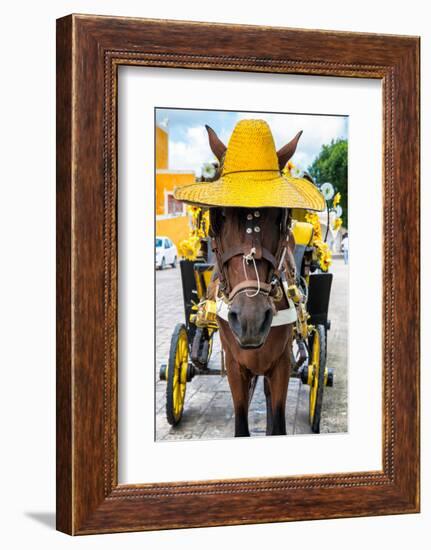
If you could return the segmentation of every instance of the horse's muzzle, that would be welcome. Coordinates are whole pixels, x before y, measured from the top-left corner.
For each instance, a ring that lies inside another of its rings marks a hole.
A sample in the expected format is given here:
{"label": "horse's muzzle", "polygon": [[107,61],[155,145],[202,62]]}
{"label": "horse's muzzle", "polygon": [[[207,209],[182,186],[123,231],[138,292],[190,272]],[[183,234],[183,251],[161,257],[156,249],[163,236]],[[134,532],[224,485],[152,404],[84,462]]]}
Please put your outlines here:
{"label": "horse's muzzle", "polygon": [[261,347],[265,342],[270,330],[273,317],[273,309],[267,296],[260,295],[250,298],[244,293],[236,296],[229,311],[228,318],[229,325],[237,340],[242,349],[253,349]]}

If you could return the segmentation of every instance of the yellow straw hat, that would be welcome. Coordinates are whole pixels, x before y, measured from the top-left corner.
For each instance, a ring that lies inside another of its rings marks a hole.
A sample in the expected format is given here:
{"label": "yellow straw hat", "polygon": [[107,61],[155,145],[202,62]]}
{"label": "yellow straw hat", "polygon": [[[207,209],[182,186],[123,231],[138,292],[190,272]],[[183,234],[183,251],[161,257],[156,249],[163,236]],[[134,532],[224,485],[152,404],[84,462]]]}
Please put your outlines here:
{"label": "yellow straw hat", "polygon": [[213,182],[197,183],[175,188],[174,193],[175,199],[188,203],[206,206],[247,207],[245,208],[264,207],[298,208],[321,211],[325,209],[325,200],[319,190],[309,181],[305,179],[282,175],[279,167],[279,163],[274,141],[270,128],[264,120],[241,120],[236,125],[231,136],[222,165],[221,177]]}

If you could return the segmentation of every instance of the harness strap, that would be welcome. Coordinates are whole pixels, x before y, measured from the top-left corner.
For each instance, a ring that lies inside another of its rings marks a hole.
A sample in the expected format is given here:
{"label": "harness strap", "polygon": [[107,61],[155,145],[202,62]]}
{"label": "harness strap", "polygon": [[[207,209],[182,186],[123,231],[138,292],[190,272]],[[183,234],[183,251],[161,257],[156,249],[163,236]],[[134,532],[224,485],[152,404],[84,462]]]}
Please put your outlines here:
{"label": "harness strap", "polygon": [[217,237],[213,237],[211,240],[211,247],[216,257],[218,269],[218,274],[220,283],[222,287],[226,287],[228,284],[228,280],[225,268],[225,264],[221,262],[222,254],[221,246]]}
{"label": "harness strap", "polygon": [[277,267],[277,260],[275,256],[267,249],[266,248],[262,248],[262,257],[266,260],[275,268]]}
{"label": "harness strap", "polygon": [[270,274],[271,278],[274,277],[279,278],[282,271],[283,271],[288,247],[288,233],[285,238],[280,241],[276,254],[276,257],[279,261],[274,265],[272,273]]}
{"label": "harness strap", "polygon": [[[220,259],[222,264],[224,265],[231,259],[236,256],[243,256],[249,252],[250,248],[243,245],[238,245],[240,246],[230,248],[222,254]],[[258,260],[262,258],[269,262],[274,269],[278,268],[276,257],[267,249],[263,247],[256,247],[255,259]]]}
{"label": "harness strap", "polygon": [[233,247],[229,249],[222,254],[220,259],[223,266],[224,265],[232,258],[239,255],[243,255],[244,253],[245,247],[242,245],[238,245],[240,246]]}
{"label": "harness strap", "polygon": [[271,285],[267,283],[260,282],[260,286],[257,280],[244,280],[239,283],[233,288],[228,297],[229,302],[231,302],[235,296],[239,293],[249,289],[255,289],[260,288],[261,293],[269,295],[272,289]]}

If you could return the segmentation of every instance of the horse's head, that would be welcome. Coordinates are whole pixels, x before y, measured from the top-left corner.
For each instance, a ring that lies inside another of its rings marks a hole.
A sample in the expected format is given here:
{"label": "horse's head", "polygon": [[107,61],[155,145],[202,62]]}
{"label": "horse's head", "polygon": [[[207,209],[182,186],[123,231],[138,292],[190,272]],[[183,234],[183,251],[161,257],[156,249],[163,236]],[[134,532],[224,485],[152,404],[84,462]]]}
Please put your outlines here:
{"label": "horse's head", "polygon": [[[217,208],[211,210],[211,224],[225,258],[233,254],[224,264],[224,275],[230,303],[228,318],[229,325],[239,344],[243,348],[257,348],[263,345],[269,333],[273,317],[273,301],[269,294],[269,279],[275,266],[262,255],[262,251],[268,251],[275,258],[279,244],[281,234],[280,230],[284,213],[282,209],[272,208],[257,209],[233,208]],[[247,229],[251,229],[256,234],[256,228],[259,234],[259,246],[252,247]],[[256,248],[256,254],[252,254],[252,248]]]}
{"label": "horse's head", "polygon": [[[271,284],[273,274],[278,272],[284,258],[285,242],[288,232],[287,223],[288,213],[286,209],[276,208],[212,208],[210,212],[211,231],[215,241],[219,276],[230,306],[228,317],[229,325],[237,341],[242,348],[258,348],[264,344],[270,331],[274,309],[272,295],[274,288]],[[226,151],[226,147],[211,128],[207,127],[210,146],[214,154],[219,160],[221,173]],[[284,167],[295,151],[301,132],[277,152],[280,171]]]}

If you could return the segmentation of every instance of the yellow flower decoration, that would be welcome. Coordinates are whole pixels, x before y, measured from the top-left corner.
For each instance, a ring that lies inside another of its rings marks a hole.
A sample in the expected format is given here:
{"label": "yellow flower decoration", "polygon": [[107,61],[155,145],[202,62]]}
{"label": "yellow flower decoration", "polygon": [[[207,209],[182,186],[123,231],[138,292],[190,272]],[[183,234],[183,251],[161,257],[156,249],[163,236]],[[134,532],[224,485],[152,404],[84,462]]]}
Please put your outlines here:
{"label": "yellow flower decoration", "polygon": [[289,160],[285,167],[282,171],[282,174],[285,176],[297,178],[301,178],[305,175],[304,174],[303,170],[294,164],[290,161]]}
{"label": "yellow flower decoration", "polygon": [[317,213],[313,212],[307,212],[305,216],[305,220],[313,225],[313,241],[320,241],[324,240],[322,238],[321,227],[319,219]]}
{"label": "yellow flower decoration", "polygon": [[341,199],[341,195],[338,191],[334,197],[333,202],[333,207],[335,208],[339,203]]}
{"label": "yellow flower decoration", "polygon": [[179,245],[178,250],[179,254],[184,258],[192,261],[196,259],[199,253],[201,245],[200,239],[197,235],[193,235],[186,239],[182,240]]}
{"label": "yellow flower decoration", "polygon": [[208,236],[209,226],[209,211],[195,206],[187,206],[187,212],[191,219],[191,227],[189,237],[183,240],[179,243],[178,250],[179,254],[186,259],[191,261],[196,260],[199,255],[201,247],[201,240],[206,238]]}
{"label": "yellow flower decoration", "polygon": [[288,161],[288,162],[282,171],[283,174],[286,175],[290,176],[292,171],[295,167],[295,165],[290,161]]}
{"label": "yellow flower decoration", "polygon": [[307,212],[305,216],[306,222],[313,224],[313,239],[312,244],[314,248],[314,259],[319,262],[319,265],[322,271],[327,271],[330,266],[332,262],[332,255],[330,250],[328,244],[323,241],[320,222],[318,216],[315,212]]}
{"label": "yellow flower decoration", "polygon": [[342,218],[336,218],[333,223],[333,227],[334,231],[336,231],[341,227],[342,223]]}

